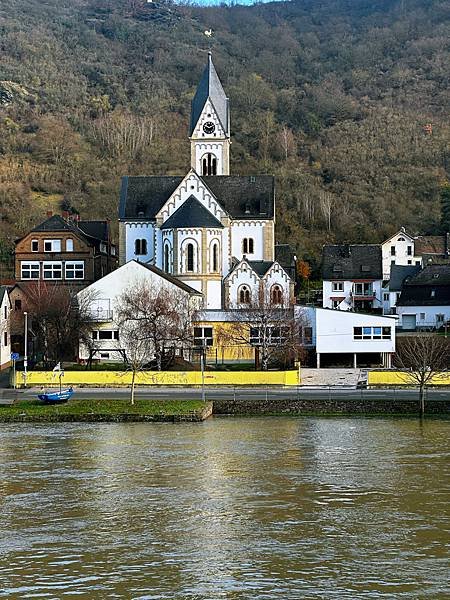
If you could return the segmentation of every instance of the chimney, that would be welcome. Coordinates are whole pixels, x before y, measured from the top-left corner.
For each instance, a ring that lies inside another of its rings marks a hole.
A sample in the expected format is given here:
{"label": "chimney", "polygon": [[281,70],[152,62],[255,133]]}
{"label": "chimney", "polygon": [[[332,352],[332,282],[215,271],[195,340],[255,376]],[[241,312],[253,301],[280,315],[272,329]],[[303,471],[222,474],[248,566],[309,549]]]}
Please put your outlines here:
{"label": "chimney", "polygon": [[53,216],[53,212],[51,210],[47,210],[46,214],[48,218],[52,217]]}
{"label": "chimney", "polygon": [[67,210],[63,210],[65,211],[62,211],[62,215],[63,219],[68,220],[69,218],[69,212]]}

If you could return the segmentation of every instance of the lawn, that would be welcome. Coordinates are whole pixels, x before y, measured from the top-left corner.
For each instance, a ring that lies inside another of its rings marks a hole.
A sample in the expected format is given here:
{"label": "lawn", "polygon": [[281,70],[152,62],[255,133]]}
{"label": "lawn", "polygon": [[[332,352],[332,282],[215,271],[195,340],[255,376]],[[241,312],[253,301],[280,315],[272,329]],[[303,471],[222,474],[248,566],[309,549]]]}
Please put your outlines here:
{"label": "lawn", "polygon": [[92,400],[72,400],[64,404],[56,405],[47,405],[37,400],[20,402],[12,405],[0,405],[0,422],[21,421],[129,421],[135,420],[164,421],[185,420],[194,421],[203,420],[205,409],[210,405],[199,400],[151,400],[137,399],[135,404],[131,405],[129,400],[90,399]]}

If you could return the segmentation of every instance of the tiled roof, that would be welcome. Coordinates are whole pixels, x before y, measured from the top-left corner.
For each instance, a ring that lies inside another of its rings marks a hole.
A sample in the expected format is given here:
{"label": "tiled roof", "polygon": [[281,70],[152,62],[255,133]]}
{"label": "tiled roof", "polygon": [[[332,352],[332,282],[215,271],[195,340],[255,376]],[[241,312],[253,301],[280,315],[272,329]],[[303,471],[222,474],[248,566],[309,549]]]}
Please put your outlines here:
{"label": "tiled roof", "polygon": [[215,110],[221,124],[222,128],[227,136],[230,136],[229,115],[229,103],[212,61],[210,52],[208,55],[208,62],[204,70],[195,95],[192,102],[190,128],[189,135],[191,135],[200,117],[205,104],[209,98]]}
{"label": "tiled roof", "polygon": [[414,239],[415,251],[415,255],[420,256],[424,254],[436,254],[445,256],[446,252],[446,235],[440,235],[438,236],[418,236]]}
{"label": "tiled roof", "polygon": [[[275,184],[273,176],[261,175],[263,176],[214,176],[201,178],[223,208],[233,219],[272,219],[274,215],[274,204]],[[152,220],[182,181],[182,177],[123,177],[122,182],[119,212],[119,219],[133,219]]]}
{"label": "tiled roof", "polygon": [[323,266],[322,268],[324,280],[346,280],[369,279],[377,280],[382,278],[382,252],[381,245],[368,244],[362,245],[346,245],[329,245],[323,247]]}
{"label": "tiled roof", "polygon": [[204,227],[223,228],[221,222],[192,195],[165,221],[161,228],[162,229],[169,229],[185,227]]}

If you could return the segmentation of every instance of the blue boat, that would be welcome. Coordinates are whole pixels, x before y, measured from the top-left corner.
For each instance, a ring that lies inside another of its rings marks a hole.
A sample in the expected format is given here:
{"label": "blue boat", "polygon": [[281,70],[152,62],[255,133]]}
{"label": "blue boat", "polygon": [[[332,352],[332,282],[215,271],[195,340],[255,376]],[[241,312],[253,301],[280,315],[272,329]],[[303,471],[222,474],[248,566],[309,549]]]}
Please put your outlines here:
{"label": "blue boat", "polygon": [[55,404],[64,403],[68,401],[72,396],[74,392],[73,388],[72,387],[60,390],[56,392],[47,393],[39,394],[38,397],[39,399],[48,404]]}

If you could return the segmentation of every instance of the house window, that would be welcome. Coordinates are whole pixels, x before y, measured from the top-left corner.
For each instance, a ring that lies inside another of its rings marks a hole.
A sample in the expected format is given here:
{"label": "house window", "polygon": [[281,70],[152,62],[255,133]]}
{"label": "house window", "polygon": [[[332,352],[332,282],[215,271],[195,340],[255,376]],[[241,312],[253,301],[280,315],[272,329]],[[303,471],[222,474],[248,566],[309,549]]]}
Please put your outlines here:
{"label": "house window", "polygon": [[401,295],[401,292],[397,292],[396,295],[396,302],[397,304],[399,300]]}
{"label": "house window", "polygon": [[263,343],[275,346],[286,342],[289,336],[289,327],[271,326],[264,327],[250,327],[250,337],[249,341],[251,345],[257,346],[263,344]]}
{"label": "house window", "polygon": [[281,287],[278,285],[273,285],[271,291],[271,300],[272,304],[278,304],[276,305],[282,304],[283,300],[283,293]]}
{"label": "house window", "polygon": [[250,294],[250,290],[248,286],[247,285],[243,285],[239,288],[238,295],[238,302],[241,304],[250,304],[251,295]]}
{"label": "house window", "polygon": [[443,314],[436,314],[436,324],[438,325],[442,325],[444,322],[445,315]]}
{"label": "house window", "polygon": [[100,245],[100,252],[106,254],[107,252],[107,244],[103,242],[101,242]]}
{"label": "house window", "polygon": [[74,248],[73,243],[73,239],[71,238],[67,238],[65,244],[66,252],[73,252]]}
{"label": "house window", "polygon": [[407,260],[407,264],[410,265],[412,265],[412,260]]}
{"label": "house window", "polygon": [[210,153],[203,156],[202,161],[202,175],[207,176],[212,176],[217,175],[217,158],[212,154]]}
{"label": "house window", "polygon": [[35,279],[39,279],[40,275],[40,262],[21,262],[21,279],[26,280]]}
{"label": "house window", "polygon": [[398,238],[399,243],[401,241],[405,241],[405,238],[401,237]]}
{"label": "house window", "polygon": [[243,254],[253,254],[254,252],[254,239],[252,238],[245,238],[244,237],[242,246],[243,252]]}
{"label": "house window", "polygon": [[386,302],[390,301],[389,300],[389,293],[384,293],[383,296],[383,300]]}
{"label": "house window", "polygon": [[146,255],[147,253],[147,240],[145,239],[136,239],[135,242],[135,255]]}
{"label": "house window", "polygon": [[14,306],[15,311],[18,311],[22,310],[22,303],[21,299],[15,299]]}
{"label": "house window", "polygon": [[4,308],[4,318],[7,319],[8,315],[8,308],[6,305]]}
{"label": "house window", "polygon": [[420,264],[420,261],[415,261],[415,265],[418,266],[420,266],[421,262]]}
{"label": "house window", "polygon": [[393,260],[391,260],[391,265],[395,265],[395,259]]}
{"label": "house window", "polygon": [[303,334],[303,340],[304,344],[309,345],[313,344],[312,343],[312,327],[306,326],[308,327],[304,327]]}
{"label": "house window", "polygon": [[55,239],[51,240],[44,240],[44,252],[61,252],[61,240],[59,239]]}
{"label": "house window", "polygon": [[435,298],[436,293],[435,289],[432,289],[430,293],[430,297],[433,298]]}
{"label": "house window", "polygon": [[119,331],[117,330],[93,330],[92,333],[93,340],[98,341],[106,341],[119,340]]}
{"label": "house window", "polygon": [[420,313],[420,320],[423,321],[425,320],[425,313],[421,312],[423,313]]}
{"label": "house window", "polygon": [[84,262],[65,262],[65,279],[77,279],[79,280],[84,279]]}
{"label": "house window", "polygon": [[116,254],[116,247],[115,245],[111,245],[110,252],[112,256],[115,256]]}
{"label": "house window", "polygon": [[338,309],[340,304],[343,301],[339,299],[337,300],[333,299],[335,300],[332,300],[332,308],[334,309]]}
{"label": "house window", "polygon": [[108,353],[100,353],[100,358],[103,359],[108,359],[110,358],[110,354]]}
{"label": "house window", "polygon": [[192,243],[188,243],[186,253],[187,251],[187,262],[186,260],[187,266],[187,271],[189,272],[193,272],[194,270],[194,246]]}
{"label": "house window", "polygon": [[7,346],[8,344],[8,336],[7,332],[4,332],[4,346]]}
{"label": "house window", "polygon": [[353,327],[353,340],[387,340],[391,339],[391,326],[380,326],[368,327],[362,326],[364,327]]}
{"label": "house window", "polygon": [[169,263],[170,249],[168,244],[166,243],[164,247],[164,270],[167,272],[169,272]]}
{"label": "house window", "polygon": [[332,291],[335,292],[343,292],[344,290],[344,283],[342,282],[332,282]]}
{"label": "house window", "polygon": [[43,280],[58,280],[62,279],[62,262],[43,262]]}
{"label": "house window", "polygon": [[396,254],[396,248],[395,246],[391,246],[390,252],[391,254],[391,256],[395,256]]}
{"label": "house window", "polygon": [[32,240],[31,243],[31,251],[34,252],[38,252],[39,250],[39,241],[37,240]]}
{"label": "house window", "polygon": [[407,246],[407,254],[408,256],[412,256],[412,246]]}
{"label": "house window", "polygon": [[202,347],[205,346],[213,346],[213,327],[194,327],[194,345]]}

